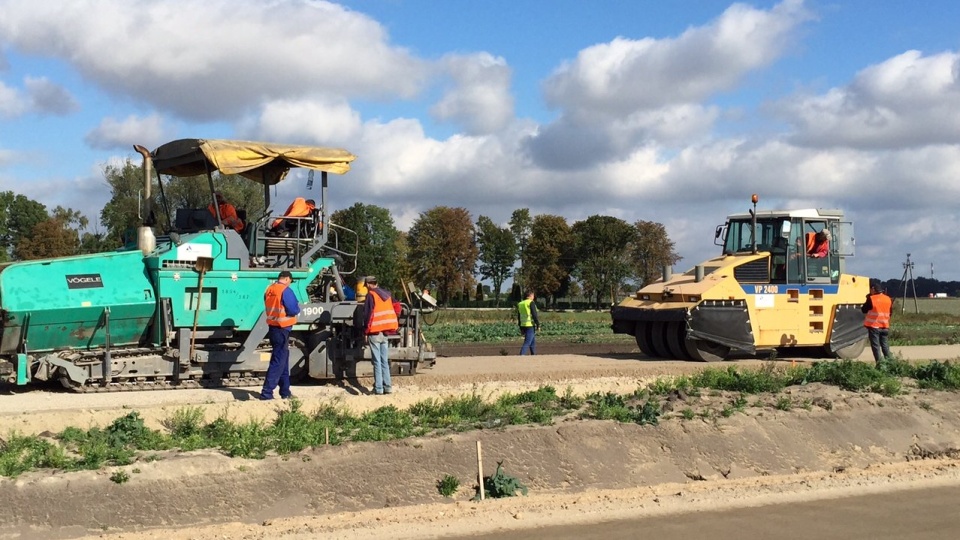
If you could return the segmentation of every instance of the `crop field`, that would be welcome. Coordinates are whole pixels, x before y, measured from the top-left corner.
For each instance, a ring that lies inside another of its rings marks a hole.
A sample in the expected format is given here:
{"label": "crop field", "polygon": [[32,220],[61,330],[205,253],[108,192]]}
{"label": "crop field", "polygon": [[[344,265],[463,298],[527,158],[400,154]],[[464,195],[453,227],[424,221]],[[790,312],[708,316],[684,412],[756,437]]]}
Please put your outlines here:
{"label": "crop field", "polygon": [[[915,303],[910,297],[905,304],[897,297],[894,304],[890,337],[891,344],[895,346],[960,344],[960,298],[937,299],[921,298]],[[427,316],[423,330],[426,340],[435,343],[455,344],[484,343],[521,343],[515,311],[511,308],[495,309],[445,309]],[[567,343],[634,343],[633,336],[612,333],[610,314],[606,311],[560,311],[540,310],[541,329],[537,337],[538,342]]]}
{"label": "crop field", "polygon": [[918,307],[921,314],[934,314],[936,313],[960,317],[960,298],[944,298],[940,299],[928,298],[919,298],[915,301],[912,297],[908,297],[904,302],[903,296],[894,298],[894,310],[893,314],[895,317],[902,312],[916,313]]}
{"label": "crop field", "polygon": [[[423,332],[428,341],[439,343],[500,343],[521,342],[515,309],[447,309],[431,316],[427,316]],[[606,311],[551,311],[541,310],[539,314],[541,329],[537,336],[538,342],[595,343],[634,343],[634,337],[623,335],[614,335],[610,327],[611,323],[610,314]]]}

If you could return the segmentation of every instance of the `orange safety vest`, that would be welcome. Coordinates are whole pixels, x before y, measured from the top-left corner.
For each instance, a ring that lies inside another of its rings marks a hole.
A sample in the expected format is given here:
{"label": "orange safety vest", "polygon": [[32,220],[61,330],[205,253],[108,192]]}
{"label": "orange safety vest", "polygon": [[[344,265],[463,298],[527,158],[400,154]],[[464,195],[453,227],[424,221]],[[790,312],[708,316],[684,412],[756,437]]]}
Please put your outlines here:
{"label": "orange safety vest", "polygon": [[[236,232],[241,232],[244,227],[244,223],[240,220],[238,215],[234,206],[228,203],[223,203],[219,205],[220,216],[224,225],[233,228]],[[208,210],[215,218],[217,215],[217,210],[212,203],[208,206]]]}
{"label": "orange safety vest", "polygon": [[[284,213],[284,217],[307,217],[315,210],[315,206],[311,204],[307,203],[305,199],[297,196]],[[272,228],[279,227],[283,220],[283,218],[277,218],[271,225]]]}
{"label": "orange safety vest", "polygon": [[265,311],[268,325],[276,327],[289,327],[294,325],[297,320],[296,316],[287,316],[282,300],[283,292],[288,286],[278,282],[271,285],[267,288],[264,295]]}
{"label": "orange safety vest", "polygon": [[892,301],[890,297],[885,294],[880,293],[870,296],[871,304],[871,308],[866,315],[864,322],[864,326],[868,328],[889,328],[890,320],[890,316],[892,308]]}
{"label": "orange safety vest", "polygon": [[368,322],[366,330],[366,334],[370,335],[382,332],[391,332],[396,331],[399,327],[398,318],[391,298],[385,300],[378,295],[374,290],[369,290],[368,297],[373,296],[374,306],[372,315],[368,315]]}

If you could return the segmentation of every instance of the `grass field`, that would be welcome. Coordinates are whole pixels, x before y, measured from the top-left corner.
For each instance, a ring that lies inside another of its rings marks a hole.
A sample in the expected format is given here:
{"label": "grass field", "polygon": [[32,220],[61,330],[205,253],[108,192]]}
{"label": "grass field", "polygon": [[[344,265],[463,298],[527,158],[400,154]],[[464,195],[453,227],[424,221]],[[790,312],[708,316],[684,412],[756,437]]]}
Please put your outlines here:
{"label": "grass field", "polygon": [[[900,297],[894,303],[890,338],[891,344],[899,346],[953,344],[960,344],[960,298],[937,299],[921,298],[915,302],[910,297],[905,304]],[[465,343],[520,343],[515,310],[511,308],[495,309],[445,309],[425,317],[424,335],[429,342],[450,344]],[[612,333],[609,311],[558,311],[540,310],[541,330],[537,337],[538,341],[568,343],[633,343],[633,336]]]}

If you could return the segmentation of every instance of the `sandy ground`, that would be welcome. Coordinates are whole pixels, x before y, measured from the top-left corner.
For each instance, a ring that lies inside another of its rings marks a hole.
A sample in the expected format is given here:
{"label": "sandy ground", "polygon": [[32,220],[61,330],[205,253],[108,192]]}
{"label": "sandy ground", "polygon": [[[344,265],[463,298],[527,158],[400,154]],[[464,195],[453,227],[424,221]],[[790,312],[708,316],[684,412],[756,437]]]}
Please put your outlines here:
{"label": "sandy ground", "polygon": [[[28,473],[16,479],[0,479],[0,538],[73,538],[88,535],[112,538],[360,538],[374,536],[389,538],[460,536],[482,532],[716,508],[751,506],[785,500],[804,500],[884,490],[960,484],[960,395],[914,389],[895,398],[845,392],[836,388],[814,385],[790,390],[790,399],[808,406],[779,411],[770,397],[753,397],[745,412],[722,418],[683,420],[680,409],[721,407],[728,396],[682,397],[655,427],[592,421],[563,421],[551,426],[489,430],[387,443],[354,443],[257,461],[230,459],[212,452],[184,453],[125,467],[132,479],[121,486],[109,481],[112,470],[74,473]],[[401,408],[431,397],[477,393],[486,397],[549,385],[581,394],[598,390],[626,393],[658,376],[701,370],[703,364],[647,360],[636,354],[441,358],[436,367],[411,378],[396,378],[394,396],[368,396],[369,380],[355,386],[313,385],[295,388],[306,409],[336,402],[359,412],[392,403]],[[105,425],[134,408],[155,428],[179,407],[201,407],[209,419],[226,412],[231,418],[272,418],[279,404],[254,400],[256,389],[200,390],[79,395],[48,389],[0,395],[0,434],[56,432],[67,426]],[[476,441],[483,443],[484,474],[492,474],[498,461],[530,487],[531,496],[472,503],[477,466]],[[904,348],[898,352],[907,359],[960,359],[960,347]],[[452,500],[440,497],[434,484],[447,473],[461,478],[462,488]]]}

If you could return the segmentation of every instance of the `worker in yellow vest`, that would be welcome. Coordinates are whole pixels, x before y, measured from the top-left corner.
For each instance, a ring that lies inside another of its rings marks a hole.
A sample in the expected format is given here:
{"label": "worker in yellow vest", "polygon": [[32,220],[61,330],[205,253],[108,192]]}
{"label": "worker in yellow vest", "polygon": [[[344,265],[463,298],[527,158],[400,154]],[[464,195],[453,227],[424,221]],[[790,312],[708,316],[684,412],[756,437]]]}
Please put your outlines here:
{"label": "worker in yellow vest", "polygon": [[892,299],[884,293],[879,281],[871,281],[870,291],[861,309],[866,315],[863,325],[867,328],[873,356],[878,367],[883,358],[888,360],[892,358],[888,343],[888,338],[892,307]]}
{"label": "worker in yellow vest", "polygon": [[520,353],[522,355],[530,354],[535,356],[535,334],[539,329],[540,324],[535,299],[535,294],[532,290],[527,292],[526,299],[518,303],[517,309],[518,313],[518,323],[521,333],[524,337],[524,341]]}

